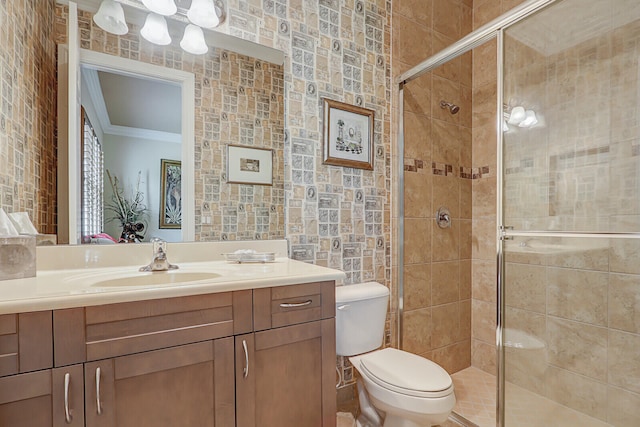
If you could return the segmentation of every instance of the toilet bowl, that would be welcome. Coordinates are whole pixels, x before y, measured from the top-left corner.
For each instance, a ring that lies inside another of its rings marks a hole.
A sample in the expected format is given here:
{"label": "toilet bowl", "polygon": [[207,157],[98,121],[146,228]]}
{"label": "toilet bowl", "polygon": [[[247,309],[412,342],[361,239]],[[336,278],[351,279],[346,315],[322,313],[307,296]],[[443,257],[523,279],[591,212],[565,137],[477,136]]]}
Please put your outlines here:
{"label": "toilet bowl", "polygon": [[447,419],[455,405],[454,387],[451,378],[443,368],[428,359],[393,348],[386,348],[349,359],[361,375],[369,400],[378,411],[384,413],[384,427],[415,427],[430,426],[443,423]]}
{"label": "toilet bowl", "polygon": [[453,383],[447,372],[434,362],[419,356],[393,348],[378,349],[382,343],[389,291],[381,284],[371,282],[362,284],[345,286],[336,288],[336,320],[337,354],[347,356],[362,378],[362,382],[358,383],[362,414],[357,421],[360,427],[425,427],[443,423],[449,416],[455,405],[455,397]]}

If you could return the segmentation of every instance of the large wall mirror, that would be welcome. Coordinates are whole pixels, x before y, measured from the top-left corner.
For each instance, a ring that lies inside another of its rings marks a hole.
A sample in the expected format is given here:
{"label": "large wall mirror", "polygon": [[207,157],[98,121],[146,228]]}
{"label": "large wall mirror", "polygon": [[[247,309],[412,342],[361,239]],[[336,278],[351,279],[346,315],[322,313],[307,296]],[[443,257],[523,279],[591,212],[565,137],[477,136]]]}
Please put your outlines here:
{"label": "large wall mirror", "polygon": [[187,201],[194,200],[194,144],[189,142],[194,140],[194,74],[81,49],[80,54],[80,74],[81,124],[80,145],[69,148],[80,152],[80,238],[83,243],[134,242],[158,238],[171,242],[194,240],[194,220],[195,210]]}
{"label": "large wall mirror", "polygon": [[[39,14],[54,14],[54,32],[58,61],[57,94],[69,93],[69,82],[76,87],[77,110],[68,99],[58,100],[57,139],[57,209],[57,224],[41,224],[44,229],[57,231],[59,243],[106,243],[98,235],[104,233],[118,240],[122,230],[116,220],[109,221],[114,212],[105,210],[99,215],[95,206],[96,197],[84,185],[93,178],[102,189],[103,204],[113,204],[113,179],[117,177],[120,188],[131,198],[138,186],[147,209],[142,241],[158,236],[169,241],[247,240],[284,238],[284,77],[282,52],[217,32],[205,31],[209,52],[204,55],[192,55],[181,50],[178,44],[185,24],[169,20],[169,31],[174,41],[168,46],[154,46],[139,35],[145,17],[138,8],[129,8],[135,1],[123,2],[130,32],[122,37],[109,34],[99,28],[92,19],[100,0],[77,1],[77,52],[73,51],[67,31],[75,31],[69,1],[45,0]],[[273,185],[267,186],[226,183],[226,148],[229,143],[273,150]],[[181,212],[180,226],[162,221],[161,208],[176,202],[172,195],[180,197]],[[92,169],[98,160],[87,150],[94,140],[100,141],[102,173]],[[72,73],[74,54],[79,64],[75,82],[61,78]],[[60,124],[74,123],[73,129],[81,129],[77,139],[66,143],[74,134]],[[179,165],[181,188],[175,189],[175,165]],[[84,225],[104,220],[104,227],[82,229]],[[171,101],[152,99],[165,90]],[[178,8],[188,8],[190,0],[178,0]],[[39,196],[25,192],[17,196],[33,199]],[[11,19],[26,19],[23,13]],[[155,113],[149,111],[151,106],[160,109]],[[39,3],[26,7],[40,8]],[[125,95],[118,100],[116,93]]]}

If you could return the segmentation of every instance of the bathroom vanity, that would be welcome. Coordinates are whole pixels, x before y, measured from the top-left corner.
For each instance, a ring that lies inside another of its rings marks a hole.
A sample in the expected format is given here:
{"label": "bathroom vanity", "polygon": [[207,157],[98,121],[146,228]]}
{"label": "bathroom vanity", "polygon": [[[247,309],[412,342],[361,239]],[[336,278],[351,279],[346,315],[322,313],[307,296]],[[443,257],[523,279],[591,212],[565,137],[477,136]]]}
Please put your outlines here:
{"label": "bathroom vanity", "polygon": [[[250,265],[214,261],[183,264],[182,274],[209,273],[211,278],[192,276],[186,282],[144,284],[126,267],[59,271],[14,283],[32,291],[33,299],[2,299],[0,303],[0,336],[0,426],[116,426],[120,427],[197,426],[336,426],[335,368],[335,281],[344,277],[341,272],[278,257],[275,263]],[[44,286],[59,287],[47,296],[36,297]],[[1,295],[8,293],[7,282],[0,282]],[[84,294],[77,281],[85,282]],[[127,288],[128,276],[135,285]],[[37,311],[27,311],[28,306],[38,307]]]}

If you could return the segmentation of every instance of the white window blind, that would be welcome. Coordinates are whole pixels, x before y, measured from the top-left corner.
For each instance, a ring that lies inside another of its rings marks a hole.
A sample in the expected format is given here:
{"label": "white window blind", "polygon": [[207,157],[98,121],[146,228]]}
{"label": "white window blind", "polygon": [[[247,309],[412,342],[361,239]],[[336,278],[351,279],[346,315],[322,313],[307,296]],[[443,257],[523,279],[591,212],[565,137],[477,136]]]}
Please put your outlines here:
{"label": "white window blind", "polygon": [[83,147],[82,170],[83,183],[82,204],[82,233],[83,237],[100,233],[103,231],[104,223],[103,195],[104,191],[103,182],[104,171],[103,154],[100,142],[87,116],[83,110]]}

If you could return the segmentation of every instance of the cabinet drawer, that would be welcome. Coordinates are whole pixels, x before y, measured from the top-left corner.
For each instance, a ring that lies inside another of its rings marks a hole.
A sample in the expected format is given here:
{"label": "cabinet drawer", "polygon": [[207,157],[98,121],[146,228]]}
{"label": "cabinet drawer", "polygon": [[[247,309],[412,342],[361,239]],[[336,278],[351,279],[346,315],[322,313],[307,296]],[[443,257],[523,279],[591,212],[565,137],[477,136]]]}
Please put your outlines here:
{"label": "cabinet drawer", "polygon": [[250,331],[252,326],[251,311],[252,296],[251,290],[210,294],[113,304],[65,310],[57,310],[53,312],[54,333],[56,344],[54,357],[56,366],[102,359],[218,338]]}
{"label": "cabinet drawer", "polygon": [[258,289],[254,289],[254,330],[258,331],[295,324],[330,318],[335,316],[335,281],[328,281],[305,284]]}
{"label": "cabinet drawer", "polygon": [[52,320],[52,311],[0,315],[0,376],[3,376],[49,368],[53,367]]}

